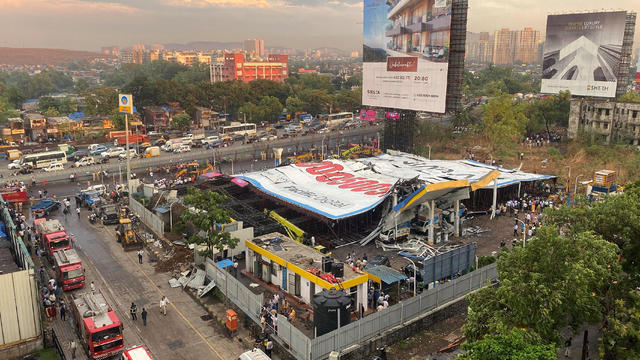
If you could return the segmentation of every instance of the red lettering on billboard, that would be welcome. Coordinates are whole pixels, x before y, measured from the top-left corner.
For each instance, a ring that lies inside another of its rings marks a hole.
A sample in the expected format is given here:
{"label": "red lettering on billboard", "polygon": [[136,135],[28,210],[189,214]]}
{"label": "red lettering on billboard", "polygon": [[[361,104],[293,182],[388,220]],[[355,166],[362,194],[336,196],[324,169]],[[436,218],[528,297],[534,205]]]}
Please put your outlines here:
{"label": "red lettering on billboard", "polygon": [[324,182],[328,185],[334,185],[341,189],[347,189],[356,192],[362,192],[366,195],[377,196],[383,196],[391,189],[392,184],[381,183],[376,180],[369,179],[362,177],[356,177],[352,174],[341,171],[345,168],[339,164],[335,164],[329,161],[325,161],[320,163],[300,163],[295,165],[299,167],[306,168],[306,172],[312,175],[320,175],[315,178],[317,182]]}
{"label": "red lettering on billboard", "polygon": [[418,61],[418,57],[387,57],[387,71],[394,72],[417,72]]}

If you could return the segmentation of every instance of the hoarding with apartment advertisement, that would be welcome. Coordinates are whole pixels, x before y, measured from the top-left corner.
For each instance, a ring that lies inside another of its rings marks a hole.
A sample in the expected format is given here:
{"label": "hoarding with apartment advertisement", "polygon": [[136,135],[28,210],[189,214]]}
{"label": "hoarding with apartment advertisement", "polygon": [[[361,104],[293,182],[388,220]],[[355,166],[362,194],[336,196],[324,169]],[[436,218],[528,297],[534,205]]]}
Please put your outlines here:
{"label": "hoarding with apartment advertisement", "polygon": [[450,36],[452,0],[431,0],[364,0],[363,59],[363,105],[440,113],[445,113]]}
{"label": "hoarding with apartment advertisement", "polygon": [[574,95],[600,97],[615,97],[616,93],[618,71],[620,66],[626,17],[626,11],[617,12],[607,12],[553,15],[548,16],[547,21],[546,40],[544,48],[543,70],[541,92],[555,94],[567,90]]}

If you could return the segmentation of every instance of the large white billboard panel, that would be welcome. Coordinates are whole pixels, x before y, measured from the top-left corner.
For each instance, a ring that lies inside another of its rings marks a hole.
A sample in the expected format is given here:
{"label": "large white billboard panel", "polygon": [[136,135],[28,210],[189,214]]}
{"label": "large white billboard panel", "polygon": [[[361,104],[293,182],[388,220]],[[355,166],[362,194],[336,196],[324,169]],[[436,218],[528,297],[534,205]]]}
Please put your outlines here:
{"label": "large white billboard panel", "polygon": [[548,16],[546,40],[544,49],[543,70],[541,92],[555,94],[568,89],[573,95],[600,97],[615,97],[616,93],[618,69],[620,65],[626,18],[626,11],[554,15]]}
{"label": "large white billboard panel", "polygon": [[444,113],[446,108],[446,97],[451,21],[451,0],[430,1],[426,0],[397,0],[393,1],[373,0],[364,0],[363,59],[363,105],[422,111]]}

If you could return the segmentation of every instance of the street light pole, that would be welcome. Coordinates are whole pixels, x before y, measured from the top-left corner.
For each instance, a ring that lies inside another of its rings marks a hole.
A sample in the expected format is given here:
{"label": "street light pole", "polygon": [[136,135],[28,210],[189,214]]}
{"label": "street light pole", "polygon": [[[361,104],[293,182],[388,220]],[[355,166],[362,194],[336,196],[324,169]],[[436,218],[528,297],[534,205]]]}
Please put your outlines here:
{"label": "street light pole", "polygon": [[427,143],[428,149],[428,159],[431,160],[431,146],[428,144]]}
{"label": "street light pole", "polygon": [[417,294],[416,287],[417,282],[416,271],[416,268],[417,270],[415,263],[410,259],[406,257],[404,258],[409,261],[410,261],[413,266],[413,274],[414,272],[413,281],[413,294],[414,298]]}
{"label": "street light pole", "polygon": [[126,155],[126,164],[127,190],[129,202],[130,205],[131,203],[131,194],[132,192],[130,186],[131,173],[130,162],[129,139],[128,114],[125,114],[125,135],[126,149],[125,147]]}
{"label": "street light pole", "polygon": [[322,137],[321,146],[321,159],[323,162],[324,158],[324,144],[325,136]]}
{"label": "street light pole", "polygon": [[574,186],[574,196],[577,195],[577,189],[578,183],[578,179],[584,175],[581,174],[577,176],[576,177],[576,178]]}

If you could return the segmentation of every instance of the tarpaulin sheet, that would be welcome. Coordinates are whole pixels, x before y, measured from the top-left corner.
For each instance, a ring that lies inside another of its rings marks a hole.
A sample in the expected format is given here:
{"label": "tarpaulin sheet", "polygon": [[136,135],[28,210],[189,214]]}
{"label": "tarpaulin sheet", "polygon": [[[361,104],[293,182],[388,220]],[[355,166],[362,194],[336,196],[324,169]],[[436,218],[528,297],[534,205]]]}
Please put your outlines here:
{"label": "tarpaulin sheet", "polygon": [[387,197],[390,190],[399,179],[378,173],[369,169],[367,165],[353,161],[344,161],[331,159],[318,163],[303,163],[275,168],[264,171],[250,173],[239,176],[260,190],[281,200],[311,211],[331,219],[339,219],[363,213],[373,208],[379,204]]}
{"label": "tarpaulin sheet", "polygon": [[[411,154],[394,151],[390,154],[383,154],[376,157],[356,159],[359,163],[371,165],[373,170],[379,173],[392,175],[404,180],[417,179],[427,184],[432,184],[455,180],[467,180],[472,183],[478,181],[494,169],[500,171],[497,187],[499,188],[519,183],[555,178],[556,176],[528,173],[521,171],[506,169],[470,160],[432,160]],[[489,189],[493,188],[493,181],[483,188]]]}

